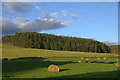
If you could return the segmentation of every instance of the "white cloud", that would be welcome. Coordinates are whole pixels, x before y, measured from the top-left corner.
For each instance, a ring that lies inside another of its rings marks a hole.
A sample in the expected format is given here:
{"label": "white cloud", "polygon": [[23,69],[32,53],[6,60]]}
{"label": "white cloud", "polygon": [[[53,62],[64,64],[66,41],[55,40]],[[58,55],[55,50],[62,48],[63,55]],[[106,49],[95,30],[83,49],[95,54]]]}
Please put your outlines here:
{"label": "white cloud", "polygon": [[6,19],[3,19],[2,23],[3,25],[2,26],[2,30],[3,34],[12,34],[16,32],[34,32],[32,31],[37,32],[39,32],[45,30],[56,29],[61,28],[66,26],[66,24],[65,23],[61,23],[60,21],[53,19],[37,19],[33,21],[35,22],[28,23],[24,23],[10,22]]}
{"label": "white cloud", "polygon": [[[16,15],[14,15],[14,17],[12,17],[12,21],[11,19],[9,20],[5,19],[2,21],[3,25],[2,26],[3,34],[12,34],[16,32],[32,32],[30,31],[39,32],[45,30],[56,29],[64,27],[68,25],[72,24],[72,20],[68,20],[63,22],[61,22],[62,18],[65,18],[67,16],[71,17],[71,19],[75,19],[77,16],[73,14],[68,13],[64,11],[63,10],[63,14],[59,15],[61,14],[57,12],[49,13],[48,13],[42,10],[41,13],[43,13],[42,15],[46,16],[44,17],[46,18],[42,19],[39,17],[33,21],[31,22],[29,18],[27,18],[19,16],[16,17]],[[23,14],[29,12],[30,14],[30,12],[33,7],[37,9],[40,9],[40,7],[36,5],[37,6],[33,6],[33,4],[28,2],[5,2],[4,5],[6,10],[4,11],[8,11],[8,14],[10,16],[13,16],[13,15],[10,14],[12,13],[9,13],[9,11],[12,12],[14,12],[14,14],[17,14],[21,13]],[[60,15],[64,15],[63,17]]]}
{"label": "white cloud", "polygon": [[72,19],[76,19],[77,17],[77,15],[69,13],[66,11],[62,10],[63,14],[63,16],[68,16],[72,18]]}
{"label": "white cloud", "polygon": [[1,25],[0,27],[2,27],[2,31],[3,34],[7,34],[14,33],[20,31],[19,26],[21,25],[19,23],[11,22],[7,22],[9,21],[5,18],[3,18],[2,21],[2,26]]}
{"label": "white cloud", "polygon": [[18,16],[14,19],[13,20],[14,22],[18,21],[16,22],[20,23],[23,22],[21,23],[26,23],[30,21],[29,19],[24,17]]}
{"label": "white cloud", "polygon": [[29,12],[32,8],[33,7],[32,3],[26,2],[5,2],[4,4],[8,12],[9,11],[19,13],[24,13]]}
{"label": "white cloud", "polygon": [[48,13],[44,11],[42,11],[42,12],[46,19],[47,18],[57,18],[61,16],[58,16],[58,12],[50,13]]}
{"label": "white cloud", "polygon": [[40,7],[39,6],[35,6],[36,9],[40,9]]}
{"label": "white cloud", "polygon": [[71,25],[73,22],[70,20],[68,21],[63,22],[68,25]]}
{"label": "white cloud", "polygon": [[107,45],[118,45],[118,42],[106,41],[100,41],[106,44]]}
{"label": "white cloud", "polygon": [[58,17],[58,12],[53,12],[55,13],[49,13],[49,17]]}

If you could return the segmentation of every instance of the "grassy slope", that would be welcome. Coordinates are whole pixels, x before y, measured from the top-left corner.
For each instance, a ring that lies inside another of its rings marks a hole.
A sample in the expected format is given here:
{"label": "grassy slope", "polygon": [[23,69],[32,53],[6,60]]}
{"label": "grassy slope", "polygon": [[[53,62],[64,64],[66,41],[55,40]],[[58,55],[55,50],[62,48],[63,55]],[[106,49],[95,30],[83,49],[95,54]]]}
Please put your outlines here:
{"label": "grassy slope", "polygon": [[[21,48],[9,45],[3,45],[3,58],[7,57],[8,58],[26,57],[34,57],[40,55],[38,56],[45,57],[53,57],[54,55],[54,58],[44,58],[30,59],[12,60],[3,61],[2,66],[3,77],[7,77],[20,78],[116,78],[118,77],[117,68],[113,65],[115,64],[111,64],[111,62],[117,62],[117,58],[108,58],[105,60],[101,59],[100,61],[104,61],[106,63],[85,63],[85,59],[87,58],[82,59],[83,62],[82,63],[78,63],[79,60],[82,60],[78,57],[79,58],[74,58],[77,56],[115,56],[117,55],[107,54],[90,53],[78,52],[62,51],[44,50],[40,49],[40,50],[35,49],[31,49]],[[50,64],[54,64],[59,66],[60,70],[60,72],[48,72],[47,69]],[[88,58],[92,61],[97,61],[97,59],[95,58]],[[70,57],[72,58],[69,58]]]}
{"label": "grassy slope", "polygon": [[[106,63],[86,63],[84,62],[86,58],[82,59],[82,61],[83,61],[82,63],[78,63],[79,60],[81,60],[80,58],[41,58],[43,59],[40,58],[36,59],[31,59],[17,60],[13,60],[3,61],[3,77],[7,77],[22,78],[63,78],[61,77],[66,78],[71,78],[69,77],[75,78],[79,78],[77,77],[82,78],[116,78],[118,77],[117,68],[113,65],[115,64],[110,64],[110,62],[116,62],[117,60],[117,58],[109,58],[105,60],[102,59],[101,61],[103,61]],[[48,72],[47,69],[50,64],[54,64],[59,66],[60,70],[60,72]],[[97,59],[95,58],[89,58],[93,61],[97,61]]]}
{"label": "grassy slope", "polygon": [[94,56],[101,57],[117,57],[118,55],[106,53],[93,53],[83,52],[79,52],[65,51],[61,51],[49,50],[37,49],[23,48],[18,47],[14,46],[8,45],[3,44],[2,47],[2,57],[5,58],[10,58],[8,59],[12,58],[25,57],[80,57],[83,56],[83,57],[87,56],[85,57],[89,56],[94,57]]}

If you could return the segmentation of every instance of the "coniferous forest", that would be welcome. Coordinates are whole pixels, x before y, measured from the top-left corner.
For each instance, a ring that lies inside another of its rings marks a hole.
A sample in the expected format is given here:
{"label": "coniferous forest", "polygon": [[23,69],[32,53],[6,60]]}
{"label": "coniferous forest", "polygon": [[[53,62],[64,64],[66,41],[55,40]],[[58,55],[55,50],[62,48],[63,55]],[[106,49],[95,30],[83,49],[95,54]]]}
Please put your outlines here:
{"label": "coniferous forest", "polygon": [[55,35],[47,34],[32,32],[23,32],[21,33],[15,33],[15,35],[7,35],[2,37],[2,43],[16,46],[27,48],[45,49],[52,50],[56,50],[71,51],[89,52],[104,53],[110,53],[111,51],[109,47],[103,43],[95,40],[82,38],[70,37],[57,36]]}

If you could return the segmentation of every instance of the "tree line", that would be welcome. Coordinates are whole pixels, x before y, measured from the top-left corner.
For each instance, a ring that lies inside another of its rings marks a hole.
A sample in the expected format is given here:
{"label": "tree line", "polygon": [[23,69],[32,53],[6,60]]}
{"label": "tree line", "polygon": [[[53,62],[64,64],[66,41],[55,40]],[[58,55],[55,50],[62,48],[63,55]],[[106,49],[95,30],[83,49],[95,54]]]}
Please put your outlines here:
{"label": "tree line", "polygon": [[95,40],[82,38],[73,37],[59,36],[48,34],[43,33],[29,32],[21,32],[19,33],[15,33],[15,35],[7,35],[2,37],[2,43],[7,44],[8,44],[21,47],[28,48],[44,49],[53,50],[57,50],[70,51],[74,51],[89,52],[104,53],[110,53],[111,51],[109,47],[105,44],[101,42]]}

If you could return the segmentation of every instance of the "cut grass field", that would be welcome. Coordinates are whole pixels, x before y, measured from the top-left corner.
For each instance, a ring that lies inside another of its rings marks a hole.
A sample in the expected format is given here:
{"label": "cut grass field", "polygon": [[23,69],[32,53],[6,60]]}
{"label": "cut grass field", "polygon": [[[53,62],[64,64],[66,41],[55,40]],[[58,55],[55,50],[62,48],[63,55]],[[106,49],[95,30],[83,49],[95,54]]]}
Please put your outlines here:
{"label": "cut grass field", "polygon": [[10,45],[7,45],[3,44],[2,47],[2,51],[3,55],[2,53],[2,58],[9,58],[7,59],[22,57],[46,57],[44,58],[48,57],[46,58],[51,57],[118,57],[118,55],[117,54],[103,53],[96,53],[82,52],[67,51],[59,51],[51,50],[37,49],[26,48],[22,48]]}
{"label": "cut grass field", "polygon": [[109,45],[110,48],[113,54],[119,54],[118,49],[120,46],[120,45]]}
{"label": "cut grass field", "polygon": [[[111,63],[117,62],[117,58],[109,58],[105,60],[102,59],[101,61],[104,61],[104,63],[95,63],[93,62],[98,60],[95,58],[89,58],[92,60],[91,63],[85,63],[85,59],[81,60],[84,62],[80,63],[78,61],[82,59],[78,58],[35,58],[37,59],[32,60],[34,59],[29,59],[15,60],[11,60],[3,61],[3,77],[12,78],[116,78],[118,77],[118,73],[117,69],[114,64]],[[47,69],[49,65],[50,65],[53,64],[58,65],[59,69],[60,67],[60,72],[48,72],[48,69]]]}
{"label": "cut grass field", "polygon": [[[17,47],[3,44],[2,49],[2,54],[3,58],[7,58],[10,60],[3,60],[2,67],[2,74],[3,78],[118,78],[118,70],[113,63],[116,63],[117,61],[117,55],[113,54],[103,53],[94,53],[80,52],[62,51],[47,50],[37,49],[30,49]],[[52,64],[56,65],[60,68],[60,72],[48,72],[48,66]],[[86,58],[81,59],[80,56],[81,57],[86,57],[90,59],[90,62],[92,63],[87,63],[85,62]],[[108,57],[105,59],[101,58],[101,60],[97,60],[97,58],[89,58],[90,57]],[[31,57],[29,58],[19,59],[13,60],[11,59],[18,58],[20,57]],[[94,61],[101,62],[105,62],[103,63],[97,63]],[[83,63],[79,63],[80,59],[82,62]]]}

